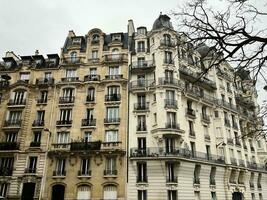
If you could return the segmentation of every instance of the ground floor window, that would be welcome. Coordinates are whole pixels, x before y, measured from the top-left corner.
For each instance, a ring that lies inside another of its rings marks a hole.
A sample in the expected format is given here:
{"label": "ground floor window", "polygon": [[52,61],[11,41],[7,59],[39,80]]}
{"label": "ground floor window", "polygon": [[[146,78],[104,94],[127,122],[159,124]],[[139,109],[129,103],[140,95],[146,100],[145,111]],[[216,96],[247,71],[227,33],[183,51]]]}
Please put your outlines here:
{"label": "ground floor window", "polygon": [[104,187],[104,200],[117,199],[117,190],[116,186],[112,185],[108,185]]}
{"label": "ground floor window", "polygon": [[86,185],[82,185],[78,187],[77,192],[77,200],[79,200],[90,199],[91,197],[91,193],[90,186]]}

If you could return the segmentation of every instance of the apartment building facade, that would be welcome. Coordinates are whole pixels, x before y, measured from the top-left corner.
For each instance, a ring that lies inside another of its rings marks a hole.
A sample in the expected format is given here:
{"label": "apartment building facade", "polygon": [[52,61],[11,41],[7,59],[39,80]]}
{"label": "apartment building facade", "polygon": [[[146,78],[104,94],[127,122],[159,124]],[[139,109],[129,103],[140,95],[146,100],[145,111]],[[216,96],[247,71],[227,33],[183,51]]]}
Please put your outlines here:
{"label": "apartment building facade", "polygon": [[[179,35],[173,28],[168,15],[160,15],[149,32],[146,27],[138,27],[135,32],[133,22],[129,20],[129,35],[132,41],[129,52],[129,100],[129,147],[127,196],[129,200],[139,200],[214,199],[264,199],[267,194],[263,189],[267,182],[266,166],[262,165],[267,161],[258,157],[258,152],[266,151],[265,140],[258,140],[257,145],[254,138],[249,136],[250,127],[257,121],[256,116],[257,108],[255,87],[247,72],[241,71],[235,74],[232,67],[226,63],[210,69],[207,74],[202,75],[216,52],[203,45],[195,47],[186,42],[185,36]],[[206,57],[203,63],[201,57]],[[238,80],[236,85],[234,79]]]}
{"label": "apartment building facade", "polygon": [[[205,76],[200,76],[210,60],[202,63],[200,58],[208,54],[210,59],[214,53],[205,45],[196,48],[186,43],[186,38],[175,31],[167,15],[160,15],[153,24],[152,30],[148,31],[146,27],[139,27],[135,30],[132,19],[128,24],[128,33],[116,33],[106,34],[99,29],[92,29],[84,36],[76,36],[73,30],[69,32],[60,54],[49,54],[46,58],[37,52],[33,55],[17,57],[12,51],[7,53],[0,65],[0,195],[9,199],[50,199],[54,200],[73,199],[165,200],[188,199],[265,199],[267,195],[263,188],[267,186],[266,161],[266,142],[249,136],[255,122],[260,127],[260,121],[256,120],[257,106],[257,96],[253,82],[246,71],[234,73],[233,68],[226,63],[216,68],[212,68]],[[233,82],[235,75],[237,80]]]}

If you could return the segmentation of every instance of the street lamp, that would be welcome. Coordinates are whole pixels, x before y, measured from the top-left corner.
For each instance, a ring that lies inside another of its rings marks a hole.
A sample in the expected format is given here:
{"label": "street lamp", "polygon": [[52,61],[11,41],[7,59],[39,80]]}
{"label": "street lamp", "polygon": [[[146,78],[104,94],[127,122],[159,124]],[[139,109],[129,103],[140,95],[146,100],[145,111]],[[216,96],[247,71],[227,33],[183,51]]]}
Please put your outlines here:
{"label": "street lamp", "polygon": [[44,186],[45,182],[46,170],[46,166],[48,151],[49,142],[52,134],[53,133],[49,130],[51,129],[45,128],[42,130],[49,133],[48,136],[46,144],[45,155],[44,166],[42,180],[40,191],[39,200],[43,199],[42,198],[43,192],[45,187]]}

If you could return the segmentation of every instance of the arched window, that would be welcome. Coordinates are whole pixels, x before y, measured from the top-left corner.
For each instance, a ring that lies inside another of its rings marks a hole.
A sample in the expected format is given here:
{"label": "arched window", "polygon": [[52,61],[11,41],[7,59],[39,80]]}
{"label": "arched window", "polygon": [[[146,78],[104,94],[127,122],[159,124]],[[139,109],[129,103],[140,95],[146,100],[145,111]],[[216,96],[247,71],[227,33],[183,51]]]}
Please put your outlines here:
{"label": "arched window", "polygon": [[104,192],[103,197],[104,195],[104,200],[117,199],[117,187],[113,185],[108,185],[104,187]]}
{"label": "arched window", "polygon": [[77,190],[77,200],[80,200],[91,199],[91,190],[90,186],[86,185],[80,185]]}
{"label": "arched window", "polygon": [[73,51],[75,52],[71,52],[70,57],[72,63],[76,62],[77,58],[77,52]]}

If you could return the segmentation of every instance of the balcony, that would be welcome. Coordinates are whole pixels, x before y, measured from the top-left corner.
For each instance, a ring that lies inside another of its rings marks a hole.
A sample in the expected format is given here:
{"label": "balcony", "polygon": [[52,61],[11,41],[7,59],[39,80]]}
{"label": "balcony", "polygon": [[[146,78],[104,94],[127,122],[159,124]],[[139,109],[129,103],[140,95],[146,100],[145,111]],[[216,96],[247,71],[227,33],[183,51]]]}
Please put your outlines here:
{"label": "balcony", "polygon": [[37,100],[37,104],[47,104],[47,98],[40,98],[38,99]]}
{"label": "balcony", "polygon": [[9,106],[25,106],[26,104],[26,99],[10,99],[8,103],[6,104]]}
{"label": "balcony", "polygon": [[233,111],[237,112],[237,110],[236,106],[223,100],[219,100],[218,103],[225,108],[230,110]]}
{"label": "balcony", "polygon": [[142,47],[138,47],[137,49],[136,47],[136,52],[139,53],[148,52],[148,49]]}
{"label": "balcony", "polygon": [[134,111],[148,111],[149,109],[149,102],[145,102],[147,103],[134,103]]}
{"label": "balcony", "polygon": [[46,87],[55,85],[54,84],[54,78],[43,78],[39,79],[36,79],[36,85],[42,87]]}
{"label": "balcony", "polygon": [[206,123],[210,123],[210,118],[206,113],[202,113],[201,116],[201,120]]}
{"label": "balcony", "polygon": [[105,100],[106,102],[115,101],[120,101],[121,99],[121,95],[119,94],[108,94],[110,95],[105,95]]}
{"label": "balcony", "polygon": [[231,165],[233,165],[237,166],[237,162],[236,158],[230,158]]}
{"label": "balcony", "polygon": [[120,141],[105,141],[107,142],[102,142],[102,149],[121,149],[121,146],[122,142]]}
{"label": "balcony", "polygon": [[104,124],[115,124],[120,123],[120,118],[105,118],[104,120]]}
{"label": "balcony", "polygon": [[164,59],[163,62],[163,64],[172,65],[174,64],[174,60],[172,59]]}
{"label": "balcony", "polygon": [[166,183],[178,183],[178,177],[176,176],[166,176]]}
{"label": "balcony", "polygon": [[84,82],[96,81],[100,81],[100,75],[88,75],[84,76]]}
{"label": "balcony", "polygon": [[138,80],[134,81],[131,81],[130,84],[130,89],[133,90],[146,90],[150,88],[148,87],[154,87],[155,85],[155,81],[153,80]]}
{"label": "balcony", "polygon": [[110,54],[108,55],[104,55],[103,60],[103,62],[108,64],[111,63],[118,63],[127,62],[128,60],[128,55],[126,54]]}
{"label": "balcony", "polygon": [[62,64],[67,65],[72,65],[81,64],[82,62],[82,58],[80,57],[65,57],[67,58],[63,58],[62,63]]}
{"label": "balcony", "polygon": [[72,103],[70,104],[74,103],[75,99],[75,97],[73,96],[70,96],[66,97],[59,97],[59,104],[69,104]]}
{"label": "balcony", "polygon": [[40,147],[41,143],[42,142],[34,142],[34,141],[30,143],[30,147]]}
{"label": "balcony", "polygon": [[7,167],[9,168],[4,167],[6,168],[1,168],[0,171],[0,176],[12,176],[13,172],[13,167],[11,166]]}
{"label": "balcony", "polygon": [[148,60],[150,61],[136,61],[132,62],[131,68],[131,72],[133,73],[146,72],[150,72],[154,71],[155,67],[155,64],[153,60]]}
{"label": "balcony", "polygon": [[64,170],[55,170],[57,171],[53,171],[53,176],[60,176],[65,177],[66,175],[66,171]]}
{"label": "balcony", "polygon": [[137,124],[136,131],[147,131],[147,127],[146,124],[139,124],[138,126]]}
{"label": "balcony", "polygon": [[58,120],[57,122],[56,120],[56,125],[59,126],[71,126],[72,124],[72,120]]}
{"label": "balcony", "polygon": [[91,176],[91,170],[79,170],[78,172],[78,176],[80,177],[83,176],[87,176],[85,177]]}
{"label": "balcony", "polygon": [[148,177],[146,176],[137,176],[136,181],[138,183],[147,183],[148,181]]}
{"label": "balcony", "polygon": [[118,74],[116,75],[105,75],[105,80],[116,80],[123,79],[123,75],[122,74]]}
{"label": "balcony", "polygon": [[179,80],[174,78],[168,78],[162,77],[158,79],[158,84],[161,85],[168,86],[183,87],[183,83]]}
{"label": "balcony", "polygon": [[7,120],[5,121],[4,122],[4,127],[15,128],[20,128],[22,123],[22,120]]}
{"label": "balcony", "polygon": [[0,81],[0,91],[1,89],[5,89],[9,86],[9,82],[7,81]]}
{"label": "balcony", "polygon": [[206,94],[202,94],[199,96],[203,99],[201,100],[204,101],[208,103],[217,104],[218,101],[214,96]]}
{"label": "balcony", "polygon": [[166,99],[164,100],[165,104],[165,108],[172,109],[177,109],[178,107],[177,100],[171,99]]}
{"label": "balcony", "polygon": [[89,151],[100,150],[101,148],[101,141],[90,142],[86,141],[81,141],[79,142],[71,142],[70,146],[70,150],[73,151]]}
{"label": "balcony", "polygon": [[27,173],[36,173],[36,168],[26,168],[24,172]]}
{"label": "balcony", "polygon": [[217,163],[224,164],[225,160],[223,156],[214,155],[196,151],[192,152],[191,150],[182,148],[174,148],[171,150],[160,147],[150,147],[146,148],[141,148],[143,149],[137,148],[131,148],[130,151],[130,158],[139,158],[137,159],[143,158],[147,159],[147,157],[157,158],[161,159],[165,157],[177,157],[195,160],[203,161],[207,161],[213,163]]}
{"label": "balcony", "polygon": [[160,41],[160,46],[165,47],[175,47],[176,45],[176,44],[175,40],[167,40],[163,39],[161,40]]}
{"label": "balcony", "polygon": [[210,177],[210,185],[216,185],[216,181],[214,177]]}
{"label": "balcony", "polygon": [[80,82],[79,77],[63,77],[62,79],[61,77],[61,82],[65,83],[72,82]]}
{"label": "balcony", "polygon": [[233,138],[227,138],[227,144],[234,145]]}
{"label": "balcony", "polygon": [[194,110],[190,108],[186,108],[186,112],[187,116],[192,118],[196,118],[196,115]]}
{"label": "balcony", "polygon": [[118,172],[117,170],[111,170],[107,169],[105,170],[104,171],[104,176],[117,176]]}
{"label": "balcony", "polygon": [[167,129],[171,129],[180,130],[180,125],[178,123],[172,122],[168,122],[165,124],[165,128]]}
{"label": "balcony", "polygon": [[19,143],[17,142],[0,142],[0,150],[19,150]]}
{"label": "balcony", "polygon": [[82,119],[82,124],[81,125],[82,127],[89,126],[96,126],[96,119]]}
{"label": "balcony", "polygon": [[43,127],[44,125],[44,120],[34,120],[32,126],[35,127]]}

